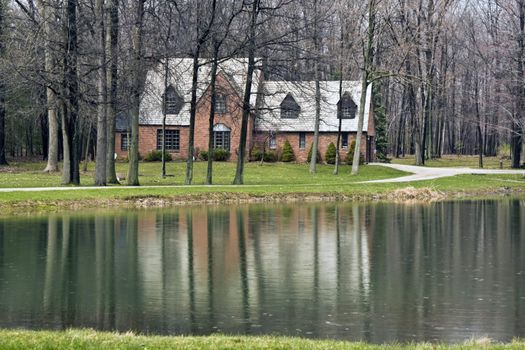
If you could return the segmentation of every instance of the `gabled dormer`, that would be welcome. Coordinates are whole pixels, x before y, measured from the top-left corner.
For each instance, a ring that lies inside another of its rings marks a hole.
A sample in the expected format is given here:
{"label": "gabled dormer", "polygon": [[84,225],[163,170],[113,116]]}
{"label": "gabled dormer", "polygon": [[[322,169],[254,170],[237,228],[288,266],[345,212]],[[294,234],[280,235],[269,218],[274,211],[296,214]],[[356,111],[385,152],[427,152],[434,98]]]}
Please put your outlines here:
{"label": "gabled dormer", "polygon": [[298,104],[291,94],[292,93],[288,93],[281,103],[280,107],[281,111],[281,118],[286,119],[291,119],[298,118],[301,110],[300,106]]}
{"label": "gabled dormer", "polygon": [[163,96],[164,101],[164,108],[165,114],[179,114],[184,104],[184,100],[174,87],[171,85],[169,85],[166,90]]}
{"label": "gabled dormer", "polygon": [[349,92],[345,92],[338,103],[337,104],[337,114],[339,119],[354,119],[356,116],[357,110],[357,106],[355,102],[353,100]]}

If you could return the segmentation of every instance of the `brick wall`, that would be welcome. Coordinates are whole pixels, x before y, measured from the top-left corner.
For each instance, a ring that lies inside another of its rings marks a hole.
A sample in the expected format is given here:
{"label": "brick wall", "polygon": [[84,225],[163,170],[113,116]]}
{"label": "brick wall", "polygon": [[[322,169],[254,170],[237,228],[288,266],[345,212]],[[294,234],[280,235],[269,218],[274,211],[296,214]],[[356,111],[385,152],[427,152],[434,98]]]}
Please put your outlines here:
{"label": "brick wall", "polygon": [[[287,139],[292,147],[297,162],[306,162],[307,160],[308,153],[313,142],[313,132],[309,133],[305,133],[306,144],[303,150],[299,148],[299,133],[293,133],[280,133],[276,135],[277,148],[275,150],[280,155],[286,139]],[[329,144],[333,141],[334,145],[337,143],[337,133],[320,133],[318,146],[321,157],[324,161],[325,154]],[[269,150],[268,143],[268,133],[257,133],[255,137],[255,146],[262,150],[264,142],[266,145],[266,149]],[[366,146],[367,148],[366,140],[367,134],[363,133],[360,147],[362,155],[366,155]],[[352,141],[356,139],[356,133],[350,133],[348,144],[350,145]],[[340,151],[341,159],[345,159],[348,149],[341,149]]]}
{"label": "brick wall", "polygon": [[[216,113],[214,117],[214,125],[223,124],[230,129],[230,151],[231,155],[230,160],[235,161],[237,157],[239,147],[242,113],[242,100],[239,96],[238,92],[232,87],[222,73],[218,73],[217,82],[218,91],[227,96],[227,113]],[[200,100],[197,109],[195,128],[195,146],[197,153],[204,150],[208,150],[209,120],[209,116],[211,104],[211,94],[207,90]],[[247,142],[247,150],[252,141],[253,118],[249,119]]]}
{"label": "brick wall", "polygon": [[[151,125],[147,126],[139,126],[139,152],[141,156],[145,156],[153,150],[157,150],[157,131],[162,129],[161,125]],[[174,160],[179,159],[187,159],[187,146],[189,131],[189,127],[166,126],[166,130],[179,130],[180,140],[180,149],[177,151],[168,151]],[[128,156],[128,152],[121,149],[121,137],[122,133],[117,133],[115,139],[115,151],[120,159]]]}

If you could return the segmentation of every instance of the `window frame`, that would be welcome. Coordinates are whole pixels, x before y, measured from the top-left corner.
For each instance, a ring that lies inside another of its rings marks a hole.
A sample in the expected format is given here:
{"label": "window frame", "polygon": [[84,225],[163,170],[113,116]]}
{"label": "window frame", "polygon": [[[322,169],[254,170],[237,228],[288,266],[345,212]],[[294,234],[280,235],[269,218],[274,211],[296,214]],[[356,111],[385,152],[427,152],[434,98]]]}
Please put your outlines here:
{"label": "window frame", "polygon": [[215,99],[214,112],[218,114],[223,114],[228,113],[228,99],[226,94],[220,93],[216,93],[215,95]]}
{"label": "window frame", "polygon": [[[224,131],[213,131],[213,149],[223,149],[227,151],[230,151],[231,145],[231,131],[227,131],[223,130]],[[221,146],[219,148],[218,145],[218,140],[220,139]]]}
{"label": "window frame", "polygon": [[166,90],[163,97],[164,106],[164,113],[167,115],[178,115],[182,109],[184,103],[183,99],[174,87],[170,85]]}
{"label": "window frame", "polygon": [[277,141],[276,136],[275,134],[271,134],[268,140],[268,145],[269,149],[273,150],[277,149]]}
{"label": "window frame", "polygon": [[125,152],[129,151],[129,140],[128,133],[121,133],[120,136],[120,150]]}
{"label": "window frame", "polygon": [[341,135],[341,145],[342,149],[348,149],[349,145],[349,133],[347,132],[343,132]]}
{"label": "window frame", "polygon": [[[180,129],[166,129],[166,135],[165,139],[166,143],[165,151],[170,152],[180,152]],[[162,129],[157,129],[157,137],[156,148],[158,151],[162,151]]]}
{"label": "window frame", "polygon": [[300,132],[299,135],[299,149],[304,150],[306,149],[306,133],[304,132]]}

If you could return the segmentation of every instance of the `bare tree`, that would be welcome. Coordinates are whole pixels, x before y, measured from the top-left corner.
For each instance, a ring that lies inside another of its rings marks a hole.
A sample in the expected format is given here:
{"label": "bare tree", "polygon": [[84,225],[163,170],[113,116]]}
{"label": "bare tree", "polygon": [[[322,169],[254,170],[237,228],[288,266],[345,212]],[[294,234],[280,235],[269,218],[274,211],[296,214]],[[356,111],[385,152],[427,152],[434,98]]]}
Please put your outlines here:
{"label": "bare tree", "polygon": [[96,0],[96,36],[98,63],[97,88],[97,103],[97,146],[95,170],[95,177],[94,181],[96,186],[105,186],[107,182],[106,161],[107,155],[107,141],[108,137],[106,129],[107,129],[107,87],[106,54],[105,4],[105,0]]}
{"label": "bare tree", "polygon": [[117,108],[118,68],[118,47],[119,25],[119,0],[109,0],[109,10],[107,11],[109,27],[107,31],[107,41],[106,46],[108,51],[107,60],[109,64],[107,71],[108,100],[106,113],[107,121],[107,140],[106,173],[107,183],[112,184],[118,183],[115,167],[115,128]]}
{"label": "bare tree", "polygon": [[129,163],[127,181],[129,186],[139,186],[139,146],[138,142],[140,103],[141,89],[141,81],[143,49],[143,38],[144,6],[145,0],[137,0],[135,6],[135,13],[133,31],[133,72],[131,111],[131,135],[129,154]]}

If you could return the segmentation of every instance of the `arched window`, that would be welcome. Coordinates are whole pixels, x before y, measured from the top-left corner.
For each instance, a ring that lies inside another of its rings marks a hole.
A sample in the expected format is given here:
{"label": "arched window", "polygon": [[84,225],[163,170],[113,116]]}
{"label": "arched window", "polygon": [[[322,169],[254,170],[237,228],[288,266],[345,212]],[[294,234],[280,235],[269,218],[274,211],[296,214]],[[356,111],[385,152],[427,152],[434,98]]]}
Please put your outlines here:
{"label": "arched window", "polygon": [[297,103],[293,97],[290,93],[288,93],[281,103],[280,107],[281,109],[281,118],[290,119],[294,118],[298,118],[301,110],[300,106]]}
{"label": "arched window", "polygon": [[213,130],[213,148],[216,149],[220,149],[218,148],[230,151],[230,143],[231,129],[226,126],[227,125],[221,124],[215,124]]}
{"label": "arched window", "polygon": [[175,89],[174,87],[170,85],[166,90],[164,96],[164,105],[165,113],[168,114],[179,114],[179,113],[183,106],[184,102],[183,98],[180,95]]}

